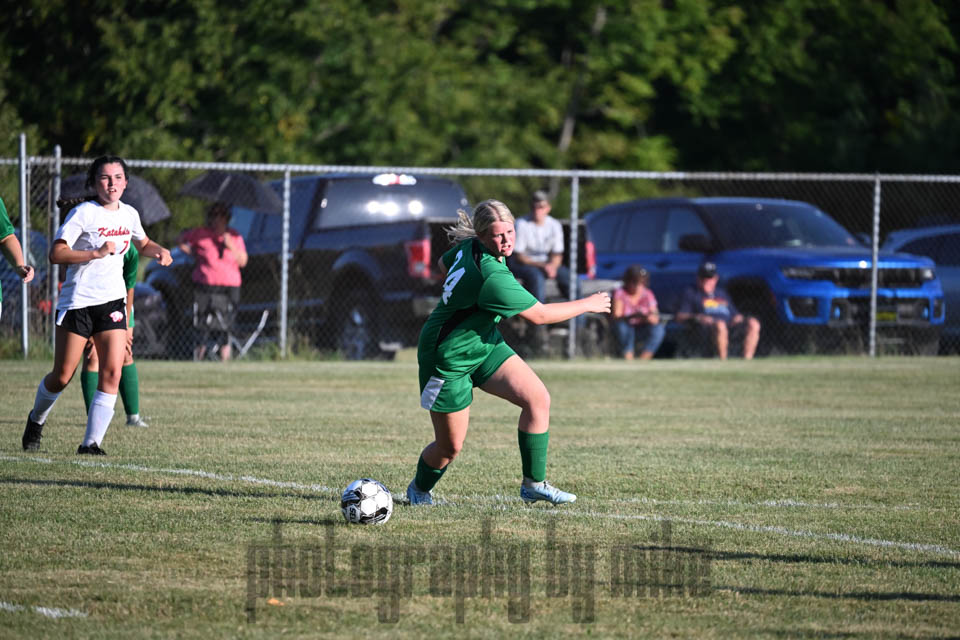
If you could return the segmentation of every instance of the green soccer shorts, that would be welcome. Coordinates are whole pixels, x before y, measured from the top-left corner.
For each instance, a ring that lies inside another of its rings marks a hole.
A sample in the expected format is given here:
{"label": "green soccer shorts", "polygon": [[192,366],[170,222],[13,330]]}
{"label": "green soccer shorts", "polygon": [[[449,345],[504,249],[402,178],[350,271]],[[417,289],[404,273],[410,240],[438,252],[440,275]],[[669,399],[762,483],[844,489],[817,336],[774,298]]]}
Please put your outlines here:
{"label": "green soccer shorts", "polygon": [[421,406],[425,409],[441,413],[451,413],[464,409],[472,403],[474,387],[482,386],[499,368],[507,359],[516,354],[514,350],[501,338],[486,358],[466,373],[452,373],[436,368],[432,357],[425,358],[420,364],[419,375],[421,394]]}

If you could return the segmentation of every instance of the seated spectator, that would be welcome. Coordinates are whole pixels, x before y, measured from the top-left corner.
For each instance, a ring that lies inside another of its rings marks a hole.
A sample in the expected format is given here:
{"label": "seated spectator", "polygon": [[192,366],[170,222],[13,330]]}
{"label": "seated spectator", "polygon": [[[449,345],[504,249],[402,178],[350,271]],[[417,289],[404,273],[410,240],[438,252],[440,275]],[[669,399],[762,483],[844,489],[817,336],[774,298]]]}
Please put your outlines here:
{"label": "seated spectator", "polygon": [[639,358],[645,360],[652,359],[663,340],[665,335],[665,326],[660,323],[657,301],[652,291],[648,288],[650,276],[647,270],[637,264],[627,268],[623,277],[623,285],[615,291],[612,303],[612,314],[615,330],[624,360],[633,360],[637,344],[643,346]]}
{"label": "seated spectator", "polygon": [[539,190],[533,193],[531,199],[531,214],[516,221],[516,234],[514,252],[507,260],[507,265],[524,287],[538,299],[541,303],[545,302],[545,287],[547,279],[555,279],[564,298],[570,298],[570,270],[562,264],[564,249],[564,235],[561,223],[549,215],[551,206],[546,192]]}
{"label": "seated spectator", "polygon": [[679,321],[689,321],[695,330],[710,341],[720,359],[725,360],[728,354],[728,347],[731,337],[743,336],[743,357],[748,360],[753,358],[758,344],[760,332],[760,322],[755,318],[739,313],[726,291],[722,287],[718,287],[718,275],[716,265],[711,262],[703,262],[698,269],[696,285],[686,289],[675,317]]}

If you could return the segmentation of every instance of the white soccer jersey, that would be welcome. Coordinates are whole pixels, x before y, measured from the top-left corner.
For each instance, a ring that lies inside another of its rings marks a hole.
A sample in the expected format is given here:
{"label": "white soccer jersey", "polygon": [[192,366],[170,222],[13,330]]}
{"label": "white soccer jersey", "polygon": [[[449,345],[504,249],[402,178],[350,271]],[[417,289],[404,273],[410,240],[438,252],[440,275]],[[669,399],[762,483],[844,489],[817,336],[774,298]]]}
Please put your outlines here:
{"label": "white soccer jersey", "polygon": [[74,250],[94,250],[111,240],[115,245],[115,253],[86,263],[69,265],[58,303],[58,311],[83,308],[125,298],[126,290],[123,274],[123,261],[133,239],[141,240],[146,238],[138,213],[133,207],[121,202],[117,211],[106,209],[95,201],[85,201],[70,211],[56,235],[56,240],[64,240]]}

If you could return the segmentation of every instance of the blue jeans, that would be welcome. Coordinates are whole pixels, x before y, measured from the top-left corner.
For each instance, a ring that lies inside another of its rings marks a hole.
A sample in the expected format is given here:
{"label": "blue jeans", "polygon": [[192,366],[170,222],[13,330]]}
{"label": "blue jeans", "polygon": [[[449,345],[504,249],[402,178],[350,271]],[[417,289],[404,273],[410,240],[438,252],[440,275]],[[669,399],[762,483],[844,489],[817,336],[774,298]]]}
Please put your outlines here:
{"label": "blue jeans", "polygon": [[[521,281],[524,287],[542,303],[545,302],[545,285],[547,278],[543,271],[538,267],[522,264],[515,260],[508,258],[507,264],[517,279]],[[561,293],[565,299],[569,299],[569,286],[570,272],[567,266],[559,266],[556,279]]]}
{"label": "blue jeans", "polygon": [[665,337],[665,324],[649,324],[631,325],[625,320],[617,320],[614,325],[621,349],[621,353],[633,353],[638,343],[643,344],[642,351],[655,354]]}

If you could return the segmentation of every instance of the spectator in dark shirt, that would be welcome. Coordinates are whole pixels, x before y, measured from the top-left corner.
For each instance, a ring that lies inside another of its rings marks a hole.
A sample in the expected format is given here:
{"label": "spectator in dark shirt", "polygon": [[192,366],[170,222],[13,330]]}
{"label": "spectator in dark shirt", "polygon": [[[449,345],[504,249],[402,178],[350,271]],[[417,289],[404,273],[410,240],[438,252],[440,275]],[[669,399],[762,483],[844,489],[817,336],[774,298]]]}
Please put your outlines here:
{"label": "spectator in dark shirt", "polygon": [[698,331],[712,343],[718,356],[724,361],[727,357],[731,335],[743,334],[743,358],[752,359],[756,351],[760,333],[760,323],[755,317],[745,316],[738,311],[726,291],[717,285],[719,278],[715,263],[705,261],[698,269],[696,286],[687,287],[675,317],[679,321],[688,321]]}

